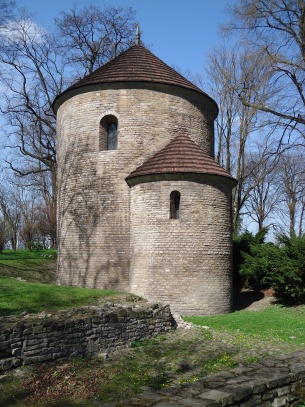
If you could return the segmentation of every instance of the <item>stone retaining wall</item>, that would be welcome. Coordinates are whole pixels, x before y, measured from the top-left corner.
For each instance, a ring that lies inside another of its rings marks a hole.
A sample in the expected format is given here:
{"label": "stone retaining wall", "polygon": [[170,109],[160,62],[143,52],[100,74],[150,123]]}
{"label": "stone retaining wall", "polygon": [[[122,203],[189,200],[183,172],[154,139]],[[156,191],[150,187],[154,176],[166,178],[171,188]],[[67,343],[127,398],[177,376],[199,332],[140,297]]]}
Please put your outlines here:
{"label": "stone retaining wall", "polygon": [[[297,406],[305,399],[305,352],[302,350],[273,359],[269,358],[253,364],[237,367],[228,371],[217,374],[201,380],[195,383],[189,383],[181,387],[177,393],[183,395],[192,393],[192,401],[201,402],[198,405],[206,407],[214,407],[218,406],[227,407],[243,407],[262,406],[266,407]],[[187,405],[182,402],[181,405]]]}
{"label": "stone retaining wall", "polygon": [[168,305],[150,304],[131,306],[108,304],[102,307],[84,307],[52,314],[28,315],[21,317],[5,317],[0,319],[0,372],[22,365],[76,356],[91,356],[111,352],[124,347],[133,342],[157,335],[165,331],[176,328],[176,323],[172,316]]}
{"label": "stone retaining wall", "polygon": [[196,381],[173,385],[159,390],[148,390],[130,400],[113,403],[113,407],[137,406],[150,407],[196,407],[253,407],[257,406],[268,407],[296,407],[304,404],[305,396],[305,351],[299,351],[275,358],[266,358],[257,363],[241,365],[233,369],[210,375],[204,378],[200,378]]}

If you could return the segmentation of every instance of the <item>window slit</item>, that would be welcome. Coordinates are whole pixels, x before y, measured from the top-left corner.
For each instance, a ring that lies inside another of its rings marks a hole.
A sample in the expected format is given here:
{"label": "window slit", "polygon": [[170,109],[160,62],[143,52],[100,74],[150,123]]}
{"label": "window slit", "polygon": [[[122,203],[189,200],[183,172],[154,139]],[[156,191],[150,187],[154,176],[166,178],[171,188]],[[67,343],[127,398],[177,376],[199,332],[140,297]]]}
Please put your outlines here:
{"label": "window slit", "polygon": [[170,195],[170,219],[179,219],[180,205],[180,192],[176,191],[172,191]]}

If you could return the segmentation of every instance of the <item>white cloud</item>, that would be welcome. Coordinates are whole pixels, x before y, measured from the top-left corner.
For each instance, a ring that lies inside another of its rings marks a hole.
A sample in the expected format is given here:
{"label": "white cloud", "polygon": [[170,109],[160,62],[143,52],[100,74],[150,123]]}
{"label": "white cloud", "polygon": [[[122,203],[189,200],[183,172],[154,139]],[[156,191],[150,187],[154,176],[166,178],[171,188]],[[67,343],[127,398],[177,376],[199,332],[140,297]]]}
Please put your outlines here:
{"label": "white cloud", "polygon": [[6,46],[13,43],[23,43],[28,41],[38,43],[43,43],[46,32],[43,28],[35,23],[29,19],[24,19],[20,20],[10,21],[0,27],[0,35]]}

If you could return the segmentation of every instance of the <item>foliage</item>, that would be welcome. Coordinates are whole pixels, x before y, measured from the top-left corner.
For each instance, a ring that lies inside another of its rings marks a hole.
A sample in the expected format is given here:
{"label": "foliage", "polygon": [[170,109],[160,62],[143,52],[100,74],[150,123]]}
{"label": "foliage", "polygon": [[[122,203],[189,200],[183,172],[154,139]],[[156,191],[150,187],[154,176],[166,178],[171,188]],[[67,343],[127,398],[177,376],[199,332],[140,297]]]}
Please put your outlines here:
{"label": "foliage", "polygon": [[244,262],[241,268],[241,274],[245,277],[246,281],[246,286],[251,289],[258,291],[269,288],[273,286],[269,278],[270,273],[276,272],[276,266],[278,262],[279,250],[278,246],[270,242],[263,244],[251,244],[251,254],[244,254]]}
{"label": "foliage", "polygon": [[270,285],[274,288],[276,297],[283,302],[297,303],[295,304],[305,303],[305,235],[301,236],[295,236],[289,237],[285,235],[278,236],[278,238],[280,245],[278,249],[278,255],[273,260],[273,267],[269,269],[267,278]]}
{"label": "foliage", "polygon": [[[248,231],[247,230],[240,234],[233,237],[233,283],[236,287],[236,291],[239,291],[245,283],[247,287],[257,290],[263,288],[265,284],[264,279],[265,274],[264,263],[260,264],[259,255],[263,253],[259,252],[265,249],[264,241],[268,230],[264,227],[255,235]],[[257,259],[258,264],[254,264]]]}
{"label": "foliage", "polygon": [[235,281],[240,275],[245,281],[246,287],[255,290],[260,290],[271,287],[275,290],[275,295],[280,302],[287,302],[299,304],[305,302],[305,235],[301,236],[294,236],[290,237],[285,235],[278,236],[278,244],[264,242],[267,233],[267,229],[263,229],[255,235],[247,231],[234,239],[234,261]]}
{"label": "foliage", "polygon": [[272,243],[265,243],[265,238],[268,230],[264,228],[255,235],[253,236],[248,248],[248,252],[243,251],[242,253],[243,261],[239,269],[240,273],[245,279],[247,288],[257,291],[265,289],[270,287],[268,276],[270,272],[273,272],[275,266],[276,266],[279,247]]}

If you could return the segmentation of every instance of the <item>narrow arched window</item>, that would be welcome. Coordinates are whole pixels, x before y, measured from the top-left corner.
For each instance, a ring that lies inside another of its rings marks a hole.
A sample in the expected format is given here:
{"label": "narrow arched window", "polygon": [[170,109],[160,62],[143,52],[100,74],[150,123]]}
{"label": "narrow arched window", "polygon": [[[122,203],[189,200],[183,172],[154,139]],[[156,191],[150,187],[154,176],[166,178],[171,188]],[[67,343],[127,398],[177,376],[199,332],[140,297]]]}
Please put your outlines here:
{"label": "narrow arched window", "polygon": [[117,146],[117,124],[112,122],[108,125],[107,138],[107,149],[110,150],[115,150]]}
{"label": "narrow arched window", "polygon": [[99,141],[99,149],[100,151],[107,150],[116,150],[117,148],[118,121],[116,117],[112,115],[106,115],[108,116],[104,116],[100,122]]}
{"label": "narrow arched window", "polygon": [[180,192],[176,191],[172,191],[170,195],[170,219],[179,219],[180,201]]}

